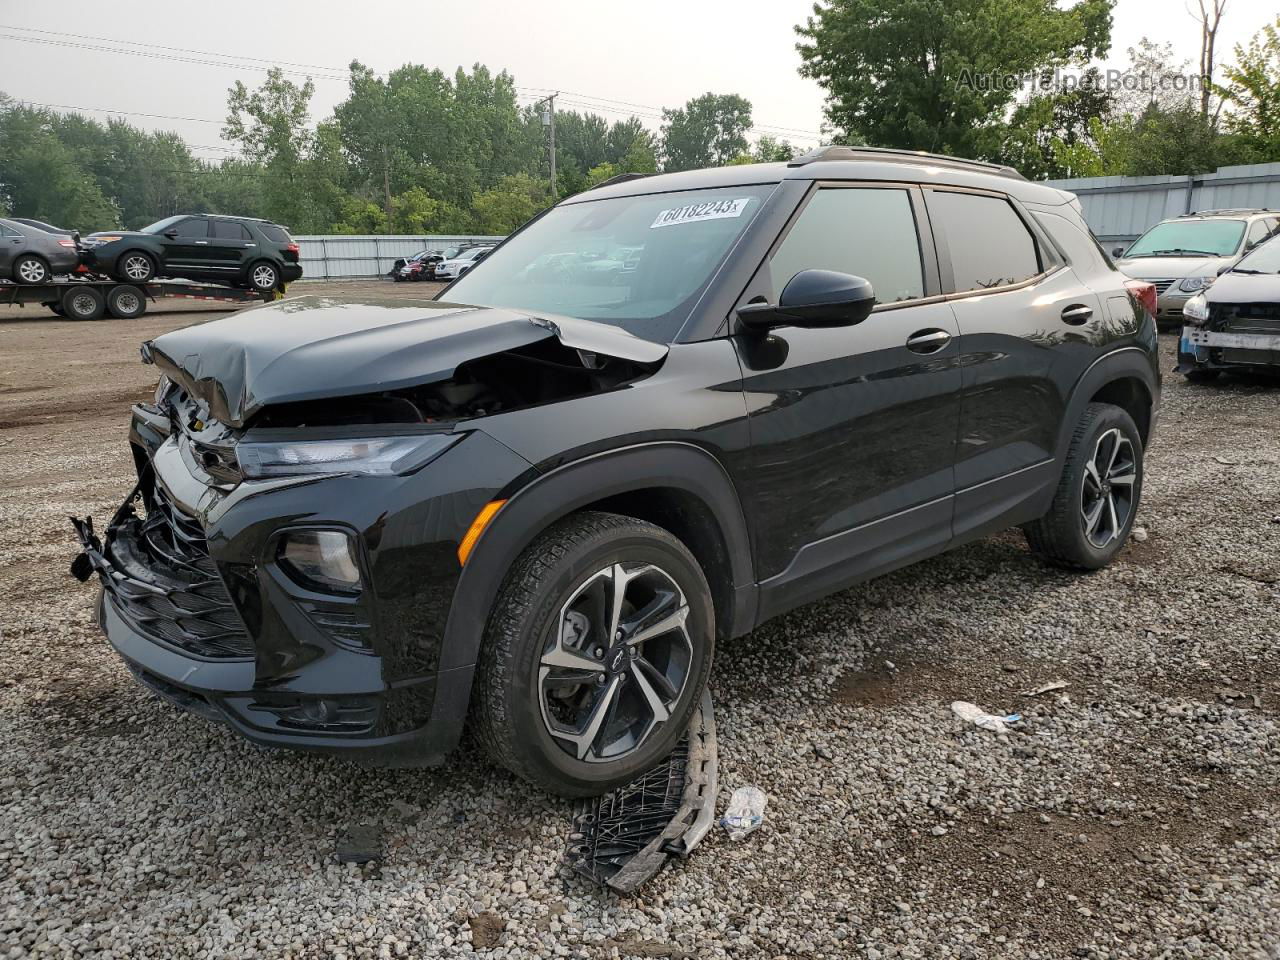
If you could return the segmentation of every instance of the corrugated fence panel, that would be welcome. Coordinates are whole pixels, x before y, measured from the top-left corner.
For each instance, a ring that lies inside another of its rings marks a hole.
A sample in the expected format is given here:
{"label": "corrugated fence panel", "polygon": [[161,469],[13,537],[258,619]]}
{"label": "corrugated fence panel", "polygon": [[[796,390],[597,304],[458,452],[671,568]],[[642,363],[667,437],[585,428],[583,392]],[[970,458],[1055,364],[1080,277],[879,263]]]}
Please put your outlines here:
{"label": "corrugated fence panel", "polygon": [[310,279],[379,277],[390,271],[396,259],[405,258],[425,249],[438,250],[464,242],[503,240],[502,236],[450,235],[315,235],[294,237],[300,248],[299,255],[304,277]]}
{"label": "corrugated fence panel", "polygon": [[1215,172],[1196,176],[1108,177],[1046,181],[1050,185],[1079,195],[1086,219],[1104,245],[1131,242],[1160,220],[1200,210],[1233,208],[1250,209],[1280,209],[1280,163],[1222,167]]}

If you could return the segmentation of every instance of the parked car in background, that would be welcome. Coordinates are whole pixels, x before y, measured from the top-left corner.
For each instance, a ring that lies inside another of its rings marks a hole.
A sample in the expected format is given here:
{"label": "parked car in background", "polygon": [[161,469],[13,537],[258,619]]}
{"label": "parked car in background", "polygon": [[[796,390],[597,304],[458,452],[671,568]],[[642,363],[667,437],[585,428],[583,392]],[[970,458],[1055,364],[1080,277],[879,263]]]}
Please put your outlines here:
{"label": "parked car in background", "polygon": [[491,245],[468,247],[453,257],[444,259],[434,264],[427,279],[442,281],[450,281],[460,278],[488,256],[495,247]]}
{"label": "parked car in background", "polygon": [[1274,237],[1256,248],[1222,274],[1210,288],[1191,299],[1184,308],[1185,323],[1179,346],[1177,371],[1193,381],[1209,381],[1228,369],[1280,374],[1280,237]]}
{"label": "parked car in background", "polygon": [[422,250],[409,257],[403,258],[398,258],[394,261],[391,270],[387,273],[395,280],[402,280],[401,271],[407,265],[418,262],[424,258],[432,256],[434,252],[429,250]]}
{"label": "parked car in background", "polygon": [[[1074,197],[999,166],[897,151],[828,147],[790,162],[668,174],[579,192],[532,221],[449,287],[448,300],[301,297],[167,333],[144,346],[160,377],[154,401],[134,406],[129,437],[139,478],[108,523],[75,522],[83,548],[72,573],[100,578],[99,625],[137,678],[160,696],[259,742],[407,765],[439,762],[458,742],[466,721],[493,758],[544,789],[575,796],[598,794],[629,781],[671,753],[702,695],[716,646],[790,610],[858,582],[1016,525],[1043,559],[1078,570],[1105,567],[1123,547],[1140,508],[1146,447],[1158,420],[1160,387],[1152,285],[1118,274],[1092,240]],[[565,269],[553,278],[527,268],[551,250],[564,254]],[[728,655],[751,658],[750,644],[737,643]]]}
{"label": "parked car in background", "polygon": [[91,270],[106,274],[119,281],[137,284],[163,277],[215,282],[264,291],[274,290],[302,276],[298,248],[285,227],[265,220],[217,215],[178,215],[154,223],[138,231],[103,231],[82,238],[85,263]]}
{"label": "parked car in background", "polygon": [[13,217],[9,219],[16,223],[27,225],[51,234],[76,238],[80,237],[78,231],[55,226],[42,221],[26,218]]}
{"label": "parked car in background", "polygon": [[441,254],[428,254],[420,258],[411,259],[404,264],[397,273],[394,279],[398,282],[416,282],[428,279],[434,272],[434,266],[442,259]]}
{"label": "parked car in background", "polygon": [[1214,283],[1220,271],[1234,263],[1239,257],[1280,232],[1280,211],[1238,209],[1204,211],[1162,221],[1128,247],[1117,247],[1113,252],[1116,267],[1128,276],[1148,281],[1156,287],[1158,299],[1157,322],[1170,325],[1182,324],[1184,306],[1188,300]]}
{"label": "parked car in background", "polygon": [[52,234],[24,222],[8,219],[0,219],[0,279],[7,279],[20,284],[38,284],[50,282],[55,275],[72,273],[79,266],[80,256],[74,237],[63,234]]}

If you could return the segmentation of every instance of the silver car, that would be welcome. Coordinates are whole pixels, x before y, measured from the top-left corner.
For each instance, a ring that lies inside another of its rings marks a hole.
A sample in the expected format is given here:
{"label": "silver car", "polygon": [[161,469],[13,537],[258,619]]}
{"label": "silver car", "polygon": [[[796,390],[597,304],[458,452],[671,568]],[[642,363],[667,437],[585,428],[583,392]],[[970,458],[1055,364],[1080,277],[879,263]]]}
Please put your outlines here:
{"label": "silver car", "polygon": [[1154,284],[1158,297],[1157,323],[1170,325],[1182,323],[1184,306],[1188,300],[1210,286],[1221,272],[1259,244],[1280,232],[1280,211],[1238,209],[1203,211],[1165,220],[1153,227],[1126,249],[1118,246],[1114,251],[1115,264],[1125,275]]}
{"label": "silver car", "polygon": [[23,223],[0,218],[0,279],[8,279],[20,284],[29,285],[50,282],[56,274],[70,274],[80,264],[80,257],[74,237],[51,234]]}

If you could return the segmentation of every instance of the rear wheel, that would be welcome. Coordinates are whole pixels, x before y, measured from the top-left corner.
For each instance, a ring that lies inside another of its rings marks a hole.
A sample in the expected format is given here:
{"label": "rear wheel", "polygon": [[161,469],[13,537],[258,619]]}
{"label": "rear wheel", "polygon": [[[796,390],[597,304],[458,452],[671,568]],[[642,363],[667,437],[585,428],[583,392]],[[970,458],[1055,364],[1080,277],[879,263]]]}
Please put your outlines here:
{"label": "rear wheel", "polygon": [[664,758],[683,734],[709,675],[714,643],[714,613],[704,573],[684,545],[664,529],[634,519],[606,513],[582,513],[557,523],[526,550],[511,568],[491,615],[481,659],[474,720],[480,738],[495,761],[548,791],[567,796],[594,796],[626,783]]}
{"label": "rear wheel", "polygon": [[1144,470],[1142,440],[1129,413],[1111,404],[1089,403],[1073,435],[1062,476],[1049,513],[1023,528],[1030,546],[1045,559],[1062,566],[1083,569],[1098,569],[1109,563],[1128,538],[1140,501]]}
{"label": "rear wheel", "polygon": [[12,276],[17,283],[25,285],[34,285],[48,282],[53,278],[48,262],[38,255],[32,254],[22,254],[14,261],[12,269]]}
{"label": "rear wheel", "polygon": [[146,283],[153,279],[156,273],[156,266],[154,260],[146,253],[139,251],[129,251],[119,258],[116,267],[115,279],[125,282],[134,283]]}
{"label": "rear wheel", "polygon": [[110,289],[106,297],[106,308],[111,316],[122,319],[133,319],[144,314],[146,307],[145,297],[141,290],[131,285],[120,285]]}
{"label": "rear wheel", "polygon": [[267,292],[275,290],[279,284],[279,272],[275,266],[265,261],[259,261],[250,266],[248,277],[251,287],[260,292]]}
{"label": "rear wheel", "polygon": [[78,289],[74,288],[66,291],[63,296],[62,306],[65,316],[71,319],[92,321],[100,319],[103,315],[105,310],[105,299],[100,290],[95,287],[86,286]]}

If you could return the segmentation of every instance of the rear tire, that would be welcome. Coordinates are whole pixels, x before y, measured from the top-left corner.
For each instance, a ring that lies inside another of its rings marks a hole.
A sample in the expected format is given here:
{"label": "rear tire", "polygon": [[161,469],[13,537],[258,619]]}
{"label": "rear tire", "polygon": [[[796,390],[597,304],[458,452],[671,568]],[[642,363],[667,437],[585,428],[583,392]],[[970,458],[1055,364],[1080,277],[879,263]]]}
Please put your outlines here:
{"label": "rear tire", "polygon": [[250,265],[247,275],[248,281],[252,289],[262,293],[271,292],[278,288],[280,281],[280,274],[278,269],[268,261],[258,261]]}
{"label": "rear tire", "polygon": [[489,755],[499,764],[549,792],[572,797],[594,796],[625,784],[666,757],[684,733],[709,676],[714,646],[714,611],[704,573],[686,547],[666,530],[642,521],[609,513],[585,512],[561,520],[541,536],[511,565],[486,627],[473,711],[473,727]]}
{"label": "rear tire", "polygon": [[1144,471],[1143,449],[1140,435],[1130,415],[1118,406],[1102,403],[1088,404],[1072,437],[1063,471],[1051,508],[1045,516],[1023,527],[1030,548],[1050,563],[1074,569],[1095,570],[1106,566],[1124,545],[1134,522],[1140,502]]}
{"label": "rear tire", "polygon": [[144,252],[135,250],[126,252],[117,261],[113,278],[122,283],[139,284],[151,281],[156,276],[156,264],[152,257]]}
{"label": "rear tire", "polygon": [[106,296],[106,309],[111,316],[121,319],[134,319],[142,315],[146,309],[146,300],[142,291],[136,287],[129,285],[120,285],[110,289]]}
{"label": "rear tire", "polygon": [[49,264],[43,257],[33,254],[24,254],[16,258],[12,266],[12,276],[14,281],[21,285],[37,285],[52,281],[52,273]]}
{"label": "rear tire", "polygon": [[62,301],[62,308],[66,317],[70,319],[89,321],[95,321],[101,319],[105,311],[105,298],[99,289],[89,286],[85,286],[78,289],[74,288],[68,290],[64,293]]}

